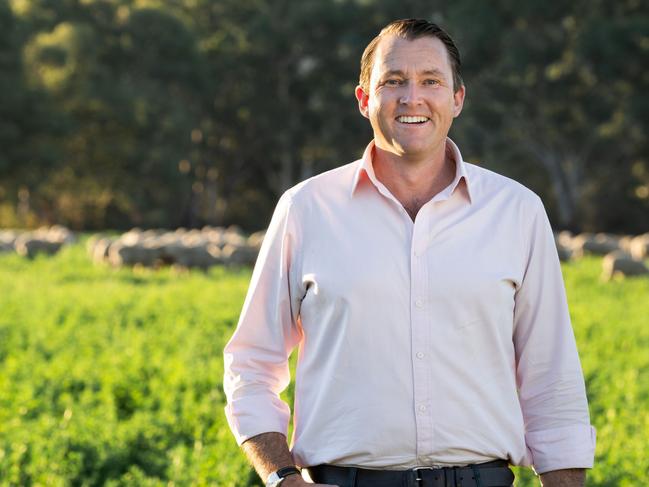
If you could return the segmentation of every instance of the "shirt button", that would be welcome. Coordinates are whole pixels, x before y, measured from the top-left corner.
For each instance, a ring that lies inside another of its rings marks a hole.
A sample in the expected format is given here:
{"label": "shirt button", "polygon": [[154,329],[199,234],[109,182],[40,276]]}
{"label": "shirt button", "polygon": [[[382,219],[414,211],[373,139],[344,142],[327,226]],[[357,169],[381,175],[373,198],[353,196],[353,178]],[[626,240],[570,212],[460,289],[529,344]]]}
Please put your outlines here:
{"label": "shirt button", "polygon": [[422,308],[423,304],[423,301],[419,299],[415,301],[415,306],[418,308]]}
{"label": "shirt button", "polygon": [[423,352],[419,352],[416,354],[417,358],[422,359],[423,359],[425,355]]}
{"label": "shirt button", "polygon": [[422,404],[421,406],[420,404],[418,408],[420,412],[425,412],[426,410],[426,406]]}

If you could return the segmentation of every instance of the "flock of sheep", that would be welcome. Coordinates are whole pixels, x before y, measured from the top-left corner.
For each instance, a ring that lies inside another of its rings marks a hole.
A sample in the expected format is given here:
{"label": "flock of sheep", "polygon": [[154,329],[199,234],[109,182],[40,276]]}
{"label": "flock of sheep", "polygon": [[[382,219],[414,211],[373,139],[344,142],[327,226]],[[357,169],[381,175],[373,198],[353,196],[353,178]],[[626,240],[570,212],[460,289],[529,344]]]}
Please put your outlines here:
{"label": "flock of sheep", "polygon": [[115,238],[98,235],[92,236],[87,243],[87,251],[95,263],[107,263],[114,267],[128,266],[157,267],[172,265],[184,268],[196,268],[204,270],[212,266],[221,264],[242,266],[254,264],[264,236],[264,231],[247,236],[236,227],[232,226],[227,228],[207,226],[201,229],[188,230],[181,228],[174,231],[133,229]]}
{"label": "flock of sheep", "polygon": [[[264,236],[264,230],[246,236],[236,225],[227,228],[207,226],[201,229],[188,230],[181,228],[174,231],[133,229],[119,236],[92,235],[87,242],[87,250],[94,263],[105,263],[115,267],[148,267],[155,268],[171,265],[181,268],[196,268],[204,270],[215,265],[249,266],[254,264]],[[622,236],[607,234],[574,234],[564,231],[554,235],[560,259],[567,262],[587,254],[603,255],[603,279],[608,280],[616,276],[649,275],[649,269],[643,261],[649,257],[649,233],[637,236]],[[38,253],[53,255],[65,245],[75,242],[75,235],[64,227],[56,225],[32,231],[0,230],[0,252],[13,251],[31,259]]]}
{"label": "flock of sheep", "polygon": [[617,276],[628,276],[649,275],[649,269],[643,261],[649,257],[649,233],[636,236],[621,236],[602,233],[594,234],[585,233],[574,235],[567,231],[555,233],[555,241],[560,259],[566,261],[579,258],[585,254],[600,255],[604,257],[602,262],[603,270],[602,277],[605,281]]}
{"label": "flock of sheep", "polygon": [[0,252],[6,252],[15,251],[20,255],[25,257],[32,258],[40,253],[50,255],[57,253],[64,245],[74,243],[76,239],[71,231],[62,226],[55,225],[51,227],[43,227],[33,231],[4,230],[0,230]]}
{"label": "flock of sheep", "polygon": [[[245,266],[253,265],[259,251],[265,232],[257,232],[246,236],[236,225],[226,228],[209,226],[202,229],[187,230],[181,228],[174,231],[133,229],[119,236],[93,235],[87,241],[87,251],[94,263],[105,263],[115,267],[149,267],[156,268],[171,265],[183,268],[198,268],[204,270],[217,264]],[[14,251],[23,256],[33,258],[38,254],[54,255],[63,247],[76,241],[74,234],[64,227],[52,226],[32,231],[0,230],[0,252]]]}

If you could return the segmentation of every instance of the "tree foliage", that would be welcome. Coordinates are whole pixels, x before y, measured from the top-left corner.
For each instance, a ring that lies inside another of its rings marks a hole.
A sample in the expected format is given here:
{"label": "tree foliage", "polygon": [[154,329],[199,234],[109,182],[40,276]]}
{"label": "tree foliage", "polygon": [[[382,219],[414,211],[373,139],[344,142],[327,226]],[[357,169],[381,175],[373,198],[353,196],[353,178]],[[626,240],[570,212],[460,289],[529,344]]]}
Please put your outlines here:
{"label": "tree foliage", "polygon": [[381,27],[394,18],[426,17],[446,27],[460,44],[468,93],[466,107],[452,131],[466,158],[517,178],[543,196],[557,225],[579,229],[645,232],[649,207],[649,167],[646,138],[649,104],[647,72],[640,60],[649,52],[649,17],[643,3],[633,0],[560,3],[464,0],[459,2],[372,0],[218,0],[13,0],[0,8],[0,226],[58,223],[81,229],[221,224],[237,223],[252,229],[265,226],[277,195],[297,181],[357,158],[372,135],[367,121],[359,115],[353,95],[361,52]]}

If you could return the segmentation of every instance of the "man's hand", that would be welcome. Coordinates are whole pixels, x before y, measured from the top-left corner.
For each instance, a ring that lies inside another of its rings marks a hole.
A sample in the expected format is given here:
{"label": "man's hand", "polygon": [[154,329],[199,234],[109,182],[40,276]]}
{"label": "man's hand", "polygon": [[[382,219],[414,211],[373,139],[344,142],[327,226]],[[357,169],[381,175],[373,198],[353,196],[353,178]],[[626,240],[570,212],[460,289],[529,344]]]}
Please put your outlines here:
{"label": "man's hand", "polygon": [[585,469],[565,469],[563,470],[557,470],[548,472],[541,474],[541,483],[543,487],[583,487],[585,483]]}
{"label": "man's hand", "polygon": [[340,486],[329,484],[318,484],[310,483],[306,481],[299,475],[291,475],[282,482],[281,487],[301,487],[305,486],[312,487],[338,487]]}
{"label": "man's hand", "polygon": [[[283,434],[274,432],[268,432],[253,437],[247,440],[242,444],[242,448],[248,458],[255,468],[257,472],[264,482],[272,472],[284,467],[291,466],[295,464],[289,450],[286,438]],[[294,474],[289,476],[282,482],[281,487],[293,487],[306,486],[313,487],[317,486],[324,487],[339,487],[326,484],[315,484],[307,482],[299,475]]]}

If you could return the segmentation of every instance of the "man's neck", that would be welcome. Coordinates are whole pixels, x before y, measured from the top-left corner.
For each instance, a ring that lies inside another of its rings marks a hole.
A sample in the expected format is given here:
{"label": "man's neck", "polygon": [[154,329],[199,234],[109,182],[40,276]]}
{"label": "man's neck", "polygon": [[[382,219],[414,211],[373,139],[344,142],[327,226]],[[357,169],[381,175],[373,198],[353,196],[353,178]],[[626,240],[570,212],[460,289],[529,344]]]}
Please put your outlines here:
{"label": "man's neck", "polygon": [[434,156],[424,159],[410,159],[402,157],[375,147],[373,159],[373,167],[377,178],[395,197],[402,205],[414,222],[417,213],[421,207],[449,185],[455,177],[455,162],[451,154],[446,151],[445,143]]}

